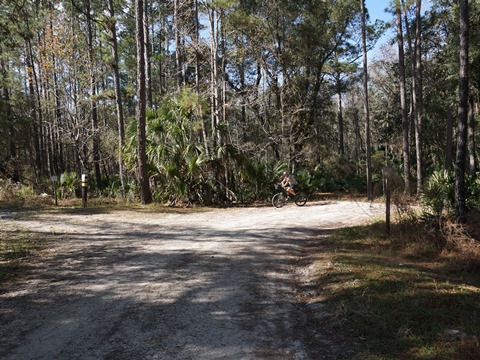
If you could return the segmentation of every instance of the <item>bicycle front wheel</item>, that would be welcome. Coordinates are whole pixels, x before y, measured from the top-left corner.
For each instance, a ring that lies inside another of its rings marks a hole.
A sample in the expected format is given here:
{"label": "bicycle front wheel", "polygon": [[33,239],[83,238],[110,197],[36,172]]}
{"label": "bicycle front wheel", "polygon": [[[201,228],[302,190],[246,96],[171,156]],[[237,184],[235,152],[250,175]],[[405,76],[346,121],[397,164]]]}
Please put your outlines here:
{"label": "bicycle front wheel", "polygon": [[297,206],[301,206],[305,205],[308,199],[306,193],[302,191],[298,191],[295,197],[295,203]]}
{"label": "bicycle front wheel", "polygon": [[274,207],[279,208],[283,207],[285,205],[286,201],[286,199],[283,193],[276,193],[272,198],[272,203]]}

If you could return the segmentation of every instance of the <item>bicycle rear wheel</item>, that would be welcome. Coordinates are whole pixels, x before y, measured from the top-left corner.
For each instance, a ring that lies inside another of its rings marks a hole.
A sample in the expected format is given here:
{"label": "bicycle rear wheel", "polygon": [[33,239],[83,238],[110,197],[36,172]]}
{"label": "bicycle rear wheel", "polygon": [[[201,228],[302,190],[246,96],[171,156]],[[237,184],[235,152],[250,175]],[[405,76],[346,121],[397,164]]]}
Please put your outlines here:
{"label": "bicycle rear wheel", "polygon": [[282,193],[276,193],[272,198],[272,203],[274,207],[279,208],[283,207],[285,205],[286,201],[285,195]]}
{"label": "bicycle rear wheel", "polygon": [[300,190],[301,191],[298,191],[295,197],[295,204],[298,206],[304,206],[306,203],[308,199],[307,194],[304,192]]}

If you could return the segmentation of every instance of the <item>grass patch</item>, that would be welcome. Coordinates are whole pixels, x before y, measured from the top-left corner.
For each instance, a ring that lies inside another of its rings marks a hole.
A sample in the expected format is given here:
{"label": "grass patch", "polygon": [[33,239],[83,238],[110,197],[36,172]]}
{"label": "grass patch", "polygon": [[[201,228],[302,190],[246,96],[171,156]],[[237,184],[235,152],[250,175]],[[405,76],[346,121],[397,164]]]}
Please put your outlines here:
{"label": "grass patch", "polygon": [[24,274],[28,271],[30,267],[29,265],[32,260],[45,246],[48,240],[35,233],[19,231],[4,230],[0,229],[0,283],[11,280]]}
{"label": "grass patch", "polygon": [[324,303],[330,315],[322,325],[330,327],[335,334],[345,334],[347,343],[356,344],[357,352],[355,359],[369,360],[404,359],[463,359],[480,359],[480,278],[477,265],[480,261],[480,253],[476,247],[479,242],[471,237],[467,240],[465,231],[454,232],[457,236],[454,241],[444,228],[435,230],[416,220],[411,220],[393,225],[390,238],[385,235],[385,224],[377,223],[362,227],[354,227],[338,230],[328,237],[311,239],[308,251],[316,294],[307,301]]}

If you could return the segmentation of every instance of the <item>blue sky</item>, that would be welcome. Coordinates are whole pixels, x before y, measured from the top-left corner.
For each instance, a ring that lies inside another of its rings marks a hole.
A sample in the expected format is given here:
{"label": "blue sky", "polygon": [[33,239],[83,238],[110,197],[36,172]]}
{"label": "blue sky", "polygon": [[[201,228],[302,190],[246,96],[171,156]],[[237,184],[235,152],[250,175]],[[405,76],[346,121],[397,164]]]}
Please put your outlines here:
{"label": "blue sky", "polygon": [[[385,8],[389,7],[390,0],[366,0],[365,3],[368,11],[370,15],[370,22],[374,23],[377,18],[384,21],[392,21],[393,15],[384,11]],[[387,32],[379,41],[374,49],[374,52],[387,38],[393,35],[387,31]],[[430,0],[422,0],[422,14],[425,10],[430,8],[431,2]]]}
{"label": "blue sky", "polygon": [[[380,0],[366,0],[365,4],[370,16],[370,22],[374,23],[377,18],[384,21],[391,21],[394,17],[390,14],[385,12],[384,9],[388,6],[390,1]],[[391,36],[388,31],[376,44],[372,51],[371,51],[369,56],[375,57],[379,48],[380,48],[381,44],[385,42]]]}
{"label": "blue sky", "polygon": [[387,21],[391,20],[392,16],[391,15],[384,12],[384,9],[388,6],[389,2],[390,1],[374,0],[366,0],[366,8],[367,8],[370,15],[370,19],[373,23],[376,19],[380,19],[386,21]]}
{"label": "blue sky", "polygon": [[[366,7],[370,15],[370,19],[372,23],[377,19],[382,19],[380,20],[388,21],[392,20],[393,16],[391,14],[384,12],[384,8],[389,7],[390,0],[366,0]],[[422,0],[422,10],[424,11],[429,8],[430,8],[431,2],[430,0]]]}

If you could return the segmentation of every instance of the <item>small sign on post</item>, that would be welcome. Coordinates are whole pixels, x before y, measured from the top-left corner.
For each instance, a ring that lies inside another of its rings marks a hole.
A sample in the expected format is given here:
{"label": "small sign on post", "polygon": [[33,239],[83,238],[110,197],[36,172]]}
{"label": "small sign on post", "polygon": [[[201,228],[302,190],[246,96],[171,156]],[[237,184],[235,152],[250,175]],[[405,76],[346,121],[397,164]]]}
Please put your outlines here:
{"label": "small sign on post", "polygon": [[82,174],[81,178],[82,196],[82,203],[84,208],[88,207],[87,206],[87,176],[86,174]]}
{"label": "small sign on post", "polygon": [[51,177],[53,192],[55,200],[55,205],[58,206],[58,204],[56,188],[57,179],[58,179],[56,175],[52,175]]}

